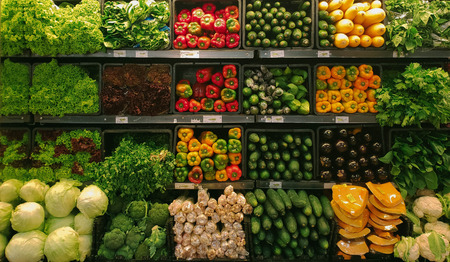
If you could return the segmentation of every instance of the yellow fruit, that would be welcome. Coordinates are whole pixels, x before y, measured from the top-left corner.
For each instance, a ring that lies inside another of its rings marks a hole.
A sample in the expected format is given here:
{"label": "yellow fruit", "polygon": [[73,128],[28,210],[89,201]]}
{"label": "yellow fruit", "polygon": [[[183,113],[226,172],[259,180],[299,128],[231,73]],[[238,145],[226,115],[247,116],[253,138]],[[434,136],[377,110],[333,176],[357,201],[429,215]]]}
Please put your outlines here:
{"label": "yellow fruit", "polygon": [[328,4],[327,12],[331,12],[337,9],[343,4],[343,0],[331,0]]}
{"label": "yellow fruit", "polygon": [[354,23],[357,24],[363,24],[363,23],[365,20],[366,12],[364,11],[358,11],[358,12],[356,16],[353,20]]}
{"label": "yellow fruit", "polygon": [[335,33],[335,38],[334,45],[338,48],[344,48],[348,46],[349,44],[349,39],[346,34],[341,33],[337,33],[336,35]]}
{"label": "yellow fruit", "polygon": [[377,8],[381,8],[382,4],[381,1],[377,0],[376,0],[371,3],[371,7],[372,9]]}
{"label": "yellow fruit", "polygon": [[357,3],[353,5],[356,6],[358,9],[358,11],[363,11],[364,9],[364,4],[362,3]]}
{"label": "yellow fruit", "polygon": [[335,23],[336,31],[338,33],[344,33],[344,34],[348,33],[352,31],[354,27],[354,23],[351,20],[347,19],[343,19]]}
{"label": "yellow fruit", "polygon": [[371,4],[368,2],[363,2],[364,8],[363,6],[363,11],[367,11],[371,8]]}
{"label": "yellow fruit", "polygon": [[327,10],[328,6],[328,2],[325,1],[321,1],[319,4],[319,10]]}
{"label": "yellow fruit", "polygon": [[344,15],[344,12],[342,10],[338,9],[337,9],[333,11],[329,14],[329,15],[334,17],[334,21],[336,22],[342,19]]}
{"label": "yellow fruit", "polygon": [[344,18],[352,20],[356,17],[358,11],[358,7],[355,5],[352,6],[345,11]]}
{"label": "yellow fruit", "polygon": [[372,38],[370,36],[366,35],[361,35],[360,38],[360,46],[365,47],[369,47],[372,43]]}
{"label": "yellow fruit", "polygon": [[344,0],[342,5],[341,5],[340,9],[345,12],[349,8],[353,5],[354,1],[355,0]]}
{"label": "yellow fruit", "polygon": [[360,41],[361,41],[359,36],[355,35],[352,35],[348,37],[349,39],[349,46],[352,47],[356,47],[360,45]]}
{"label": "yellow fruit", "polygon": [[386,16],[386,14],[384,10],[380,8],[374,8],[376,9],[371,9],[366,12],[365,15],[365,19],[363,23],[359,23],[361,24],[366,28],[371,25],[373,24],[382,22]]}
{"label": "yellow fruit", "polygon": [[382,23],[377,23],[375,24],[374,24],[365,29],[365,33],[371,37],[379,36],[383,35],[386,31],[386,28],[384,24]]}
{"label": "yellow fruit", "polygon": [[376,36],[372,38],[372,46],[375,47],[379,47],[383,46],[385,40],[384,39],[382,36]]}
{"label": "yellow fruit", "polygon": [[350,32],[347,34],[351,35],[355,35],[359,36],[363,34],[365,30],[363,26],[359,24],[355,24],[354,27],[354,29]]}

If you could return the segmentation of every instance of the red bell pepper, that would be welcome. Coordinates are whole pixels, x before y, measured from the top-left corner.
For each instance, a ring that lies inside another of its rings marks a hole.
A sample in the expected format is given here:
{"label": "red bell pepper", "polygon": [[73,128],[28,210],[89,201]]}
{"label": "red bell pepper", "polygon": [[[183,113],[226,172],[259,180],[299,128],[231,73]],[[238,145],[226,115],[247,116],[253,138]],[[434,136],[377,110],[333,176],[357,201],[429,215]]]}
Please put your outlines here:
{"label": "red bell pepper", "polygon": [[232,34],[228,34],[226,38],[226,46],[229,48],[234,48],[238,46],[240,38],[238,34],[234,33]]}
{"label": "red bell pepper", "polygon": [[186,39],[184,35],[179,35],[173,42],[174,48],[179,49],[185,49],[187,48]]}
{"label": "red bell pepper", "polygon": [[211,14],[206,14],[201,18],[200,22],[201,28],[204,30],[210,31],[214,30],[214,22],[215,20],[213,15]]}
{"label": "red bell pepper", "polygon": [[221,100],[216,100],[214,103],[214,110],[217,112],[224,112],[226,111],[226,107],[224,102]]}
{"label": "red bell pepper", "polygon": [[188,33],[194,35],[198,36],[202,36],[203,33],[201,27],[199,23],[195,22],[191,22],[190,24],[189,22],[188,29]]}
{"label": "red bell pepper", "polygon": [[215,11],[215,17],[216,19],[221,18],[225,19],[225,9],[223,9]]}
{"label": "red bell pepper", "polygon": [[174,28],[176,29],[174,30],[176,35],[186,35],[187,31],[188,23],[186,22],[176,22]]}
{"label": "red bell pepper", "polygon": [[210,98],[204,98],[201,100],[201,104],[202,110],[207,111],[212,111],[214,108],[214,100]]}
{"label": "red bell pepper", "polygon": [[192,98],[202,98],[206,96],[206,88],[207,84],[206,83],[202,83],[196,82],[192,88],[193,90],[193,94]]}
{"label": "red bell pepper", "polygon": [[190,86],[190,81],[186,79],[182,79],[176,84],[186,84]]}
{"label": "red bell pepper", "polygon": [[199,184],[202,182],[203,178],[203,174],[202,170],[200,166],[194,166],[188,174],[188,178],[190,182],[194,183]]}
{"label": "red bell pepper", "polygon": [[197,70],[196,74],[196,78],[197,82],[201,83],[205,83],[211,80],[212,75],[213,67],[207,67],[209,68],[204,68]]}
{"label": "red bell pepper", "polygon": [[226,23],[226,21],[222,18],[216,18],[216,20],[214,22],[214,29],[216,33],[218,33],[225,34],[227,30]]}
{"label": "red bell pepper", "polygon": [[200,21],[204,14],[205,14],[203,10],[201,9],[203,8],[198,7],[193,9],[192,10],[191,12],[192,16],[191,21],[194,22],[196,22],[200,24]]}
{"label": "red bell pepper", "polygon": [[211,43],[211,42],[210,38],[206,36],[203,36],[199,38],[198,41],[197,45],[199,49],[208,49]]}
{"label": "red bell pepper", "polygon": [[229,88],[234,90],[238,88],[238,79],[234,77],[226,79],[224,83],[226,88]]}
{"label": "red bell pepper", "polygon": [[223,87],[224,81],[224,80],[223,76],[221,72],[216,72],[218,73],[213,74],[211,80],[213,83],[214,84],[218,86],[219,87]]}
{"label": "red bell pepper", "polygon": [[240,29],[240,25],[237,19],[233,18],[230,18],[226,20],[226,26],[229,33],[238,33]]}
{"label": "red bell pepper", "polygon": [[227,175],[230,180],[233,181],[239,180],[242,175],[242,172],[238,165],[229,165],[231,166],[227,166],[226,169]]}
{"label": "red bell pepper", "polygon": [[198,36],[190,34],[187,34],[186,36],[187,46],[190,48],[196,48],[197,46],[198,40]]}
{"label": "red bell pepper", "polygon": [[226,38],[224,34],[217,33],[216,32],[211,40],[211,46],[217,48],[224,48],[226,43],[225,41],[225,37]]}
{"label": "red bell pepper", "polygon": [[225,18],[231,18],[238,19],[239,15],[239,11],[237,6],[233,5],[231,6],[227,6],[225,9]]}
{"label": "red bell pepper", "polygon": [[225,65],[222,70],[222,73],[225,79],[232,78],[236,77],[237,74],[237,70],[235,65],[231,64],[229,65]]}
{"label": "red bell pepper", "polygon": [[180,98],[176,103],[176,109],[180,112],[184,112],[188,110],[189,110],[189,100],[186,98]]}
{"label": "red bell pepper", "polygon": [[218,86],[212,85],[207,85],[206,90],[206,97],[211,98],[218,98],[220,95],[220,88],[216,87]]}
{"label": "red bell pepper", "polygon": [[234,101],[229,103],[226,103],[226,108],[228,112],[237,112],[239,108],[239,104],[237,100]]}
{"label": "red bell pepper", "polygon": [[201,110],[201,103],[194,99],[190,99],[189,104],[189,111],[192,112],[197,112]]}
{"label": "red bell pepper", "polygon": [[191,14],[189,10],[187,9],[183,9],[178,15],[178,22],[183,22],[190,23],[191,21]]}
{"label": "red bell pepper", "polygon": [[210,3],[205,3],[204,5],[203,3],[202,10],[203,10],[205,14],[210,14],[214,15],[215,9],[216,11],[216,6],[214,4]]}

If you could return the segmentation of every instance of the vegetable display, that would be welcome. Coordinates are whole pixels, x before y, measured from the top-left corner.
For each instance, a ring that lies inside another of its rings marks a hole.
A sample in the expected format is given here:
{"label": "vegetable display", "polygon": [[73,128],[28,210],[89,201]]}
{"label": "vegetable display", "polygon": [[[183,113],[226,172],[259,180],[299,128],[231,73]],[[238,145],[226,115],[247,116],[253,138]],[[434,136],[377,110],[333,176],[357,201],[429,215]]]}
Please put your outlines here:
{"label": "vegetable display", "polygon": [[[181,112],[189,112],[193,113],[200,112],[215,112],[219,113],[224,112],[238,112],[240,106],[238,101],[239,83],[239,71],[237,66],[232,64],[228,64],[221,67],[216,67],[212,66],[208,67],[202,67],[195,70],[195,79],[188,77],[179,80],[175,87],[176,98],[175,107],[176,111]],[[185,69],[180,66],[177,67],[181,70]],[[189,73],[183,74],[182,78]]]}
{"label": "vegetable display", "polygon": [[103,73],[103,85],[101,94],[103,113],[109,115],[159,115],[167,113],[170,108],[171,86],[172,77],[171,76],[171,69],[169,65],[152,65],[148,66],[132,64],[128,64],[121,66],[105,66]]}
{"label": "vegetable display", "polygon": [[450,78],[448,73],[441,68],[434,68],[426,69],[417,63],[412,63],[402,72],[394,71],[385,73],[393,76],[384,81],[383,88],[376,92],[377,104],[376,108],[379,112],[377,115],[377,120],[380,125],[385,126],[401,125],[402,127],[410,125],[416,125],[420,126],[421,122],[427,121],[437,127],[441,124],[447,124],[450,120]]}
{"label": "vegetable display", "polygon": [[66,114],[92,114],[100,112],[99,89],[99,85],[97,81],[91,78],[86,71],[93,67],[98,72],[98,64],[91,67],[86,66],[85,68],[71,65],[65,65],[59,66],[57,61],[54,59],[49,63],[44,63],[36,66],[33,73],[32,87],[30,89],[29,111],[35,114],[58,116],[62,117]]}
{"label": "vegetable display", "polygon": [[[177,132],[178,137],[176,147],[177,152],[175,161],[176,167],[174,173],[176,182],[184,182],[187,177],[190,182],[198,184],[204,180],[211,181],[228,181],[226,180],[235,181],[240,179],[242,175],[242,171],[240,167],[242,159],[242,147],[241,136],[242,130],[238,127],[232,128],[228,130],[227,136],[219,136],[212,131],[206,130],[194,137],[194,129],[185,127],[180,127]],[[228,140],[224,139],[228,136]]]}
{"label": "vegetable display", "polygon": [[24,129],[0,129],[0,163],[3,167],[10,166],[14,168],[22,168],[27,167],[28,160],[29,154],[29,149],[28,147],[30,138],[29,137],[30,135],[28,130]]}
{"label": "vegetable display", "polygon": [[244,219],[244,215],[250,215],[253,209],[242,193],[236,193],[231,185],[225,188],[223,194],[217,199],[210,197],[208,192],[204,189],[200,188],[198,192],[197,202],[194,205],[193,198],[180,197],[174,200],[169,206],[169,210],[174,222],[172,229],[176,245],[173,251],[177,260],[206,259],[211,260],[224,258],[233,260],[246,259],[249,253],[246,248],[247,239],[242,223]]}
{"label": "vegetable display", "polygon": [[376,95],[377,90],[381,88],[381,80],[380,76],[375,74],[372,65],[363,64],[358,66],[349,66],[345,67],[341,65],[330,67],[323,65],[316,66],[316,78],[315,82],[316,94],[315,98],[316,104],[316,113],[320,114],[329,112],[337,114],[344,113],[352,114],[353,113],[378,113],[374,106],[377,104]]}
{"label": "vegetable display", "polygon": [[383,153],[383,146],[381,138],[377,132],[381,132],[381,130],[373,130],[369,127],[365,128],[327,128],[318,130],[320,139],[319,146],[319,161],[320,179],[323,181],[335,180],[341,182],[350,182],[355,183],[365,181],[387,181],[389,177],[388,171],[379,158]]}
{"label": "vegetable display", "polygon": [[30,71],[27,65],[12,62],[7,58],[1,66],[0,64],[0,115],[16,115],[27,114],[29,110],[28,106],[30,83]]}
{"label": "vegetable display", "polygon": [[384,35],[387,30],[383,22],[386,16],[386,14],[382,6],[382,2],[378,0],[368,1],[338,0],[324,0],[319,2],[318,7],[318,27],[319,47],[329,47],[333,46],[338,48],[355,47],[372,47],[379,48],[383,46],[385,41]]}
{"label": "vegetable display", "polygon": [[219,48],[237,48],[239,45],[240,37],[239,8],[235,5],[229,5],[221,9],[213,3],[206,2],[200,6],[195,6],[190,10],[183,7],[175,17],[173,45],[175,49],[179,49],[196,48],[200,49]]}
{"label": "vegetable display", "polygon": [[249,178],[256,180],[260,179],[264,180],[268,179],[279,180],[292,180],[297,181],[313,179],[313,141],[310,132],[255,132],[249,131],[247,142],[247,166]]}
{"label": "vegetable display", "polygon": [[154,1],[134,0],[129,2],[117,1],[105,1],[102,19],[102,29],[105,40],[104,41],[105,47],[115,49],[132,47],[153,50],[165,49],[170,45],[169,34],[170,28],[167,26],[170,18],[170,12],[169,3],[165,1]]}
{"label": "vegetable display", "polygon": [[302,258],[320,258],[327,255],[330,244],[330,237],[333,225],[332,221],[334,214],[329,200],[325,195],[317,196],[313,194],[309,194],[304,190],[300,190],[296,191],[292,189],[286,191],[282,189],[269,189],[265,192],[259,188],[246,193],[247,202],[253,206],[253,214],[251,218],[251,227],[253,247],[253,254],[257,260],[274,258],[275,259],[283,257],[290,260]]}
{"label": "vegetable display", "polygon": [[244,87],[242,91],[244,98],[242,106],[246,114],[258,115],[256,114],[267,115],[301,114],[304,115],[309,114],[310,110],[310,104],[308,100],[308,69],[303,67],[289,66],[284,68],[280,67],[271,67],[261,66],[260,69],[246,69],[244,72]]}
{"label": "vegetable display", "polygon": [[248,47],[281,48],[292,47],[311,47],[312,20],[311,1],[300,1],[300,3],[292,3],[280,1],[254,0],[248,3],[246,7],[245,22],[245,45]]}

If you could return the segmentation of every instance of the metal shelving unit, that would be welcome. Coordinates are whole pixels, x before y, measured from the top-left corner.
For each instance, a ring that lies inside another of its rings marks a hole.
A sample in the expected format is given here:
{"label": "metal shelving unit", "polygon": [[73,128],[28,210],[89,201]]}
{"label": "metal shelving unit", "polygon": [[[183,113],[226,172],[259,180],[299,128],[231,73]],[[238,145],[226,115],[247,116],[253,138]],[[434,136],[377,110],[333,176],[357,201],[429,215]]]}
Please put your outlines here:
{"label": "metal shelving unit", "polygon": [[0,116],[0,124],[27,124],[32,122],[33,121],[33,117],[30,115],[22,115],[18,116]]}
{"label": "metal shelving unit", "polygon": [[255,188],[255,181],[251,180],[239,180],[237,181],[227,181],[223,182],[213,181],[204,181],[203,180],[201,184],[196,184],[189,182],[178,183],[174,183],[168,186],[167,189],[170,190],[194,190],[199,188],[199,186],[209,189],[214,190],[222,190],[226,187],[230,185],[232,185],[235,190],[242,190],[246,189],[247,190]]}
{"label": "metal shelving unit", "polygon": [[256,118],[256,123],[299,123],[322,124],[345,124],[349,123],[356,124],[372,123],[376,123],[376,116],[371,114],[366,114],[344,115],[334,115],[328,114],[330,115],[283,115],[279,116],[257,115]]}

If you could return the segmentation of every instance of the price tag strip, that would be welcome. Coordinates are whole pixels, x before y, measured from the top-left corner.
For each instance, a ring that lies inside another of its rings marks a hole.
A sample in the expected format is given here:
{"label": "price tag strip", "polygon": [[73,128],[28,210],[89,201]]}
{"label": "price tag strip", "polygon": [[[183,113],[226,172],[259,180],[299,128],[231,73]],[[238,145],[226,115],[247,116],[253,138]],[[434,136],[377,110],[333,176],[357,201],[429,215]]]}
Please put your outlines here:
{"label": "price tag strip", "polygon": [[335,119],[335,123],[349,123],[349,117],[347,116],[336,116]]}
{"label": "price tag strip", "polygon": [[328,58],[328,57],[332,56],[331,55],[330,51],[318,51],[318,53],[317,53],[319,58],[324,57]]}
{"label": "price tag strip", "polygon": [[189,51],[180,51],[180,58],[200,58],[199,53],[200,52],[195,50],[191,50]]}
{"label": "price tag strip", "polygon": [[179,190],[194,189],[195,187],[196,186],[192,183],[175,183],[175,189]]}
{"label": "price tag strip", "polygon": [[272,50],[274,51],[270,51],[270,57],[273,58],[284,58],[285,54],[284,56],[284,50]]}
{"label": "price tag strip", "polygon": [[148,58],[149,56],[149,52],[145,50],[138,50],[140,51],[136,51],[136,58]]}
{"label": "price tag strip", "polygon": [[116,124],[127,124],[128,122],[128,117],[126,117],[116,116],[115,121]]}
{"label": "price tag strip", "polygon": [[222,115],[204,115],[203,118],[203,123],[222,123]]}
{"label": "price tag strip", "polygon": [[126,57],[126,50],[114,50],[113,52],[113,56],[116,57]]}
{"label": "price tag strip", "polygon": [[273,188],[275,189],[282,188],[282,182],[280,181],[271,181],[269,184],[269,188]]}

